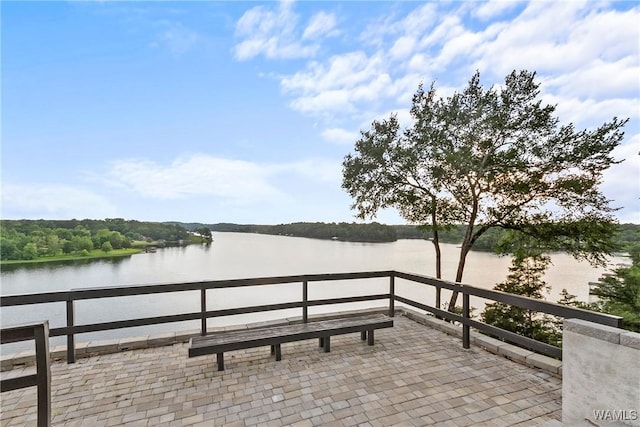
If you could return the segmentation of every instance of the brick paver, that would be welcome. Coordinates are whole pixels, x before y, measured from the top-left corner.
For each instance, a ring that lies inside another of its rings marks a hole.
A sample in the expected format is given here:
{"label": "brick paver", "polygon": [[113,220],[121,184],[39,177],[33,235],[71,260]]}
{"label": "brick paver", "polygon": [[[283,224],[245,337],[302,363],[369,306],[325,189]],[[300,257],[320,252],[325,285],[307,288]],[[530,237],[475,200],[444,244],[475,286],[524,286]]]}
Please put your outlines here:
{"label": "brick paver", "polygon": [[[332,338],[332,353],[323,353],[315,340],[282,345],[283,360],[275,363],[267,347],[228,353],[225,372],[216,371],[215,356],[187,358],[187,344],[123,352],[82,359],[71,365],[58,362],[52,364],[52,424],[56,426],[111,426],[115,425],[218,426],[424,426],[429,425],[456,426],[533,426],[561,418],[561,380],[541,371],[524,366],[475,347],[464,351],[459,339],[401,317],[396,317],[394,328],[377,331],[375,347],[366,346],[356,334]],[[36,425],[36,388],[30,388],[1,394],[1,425],[6,426]]]}

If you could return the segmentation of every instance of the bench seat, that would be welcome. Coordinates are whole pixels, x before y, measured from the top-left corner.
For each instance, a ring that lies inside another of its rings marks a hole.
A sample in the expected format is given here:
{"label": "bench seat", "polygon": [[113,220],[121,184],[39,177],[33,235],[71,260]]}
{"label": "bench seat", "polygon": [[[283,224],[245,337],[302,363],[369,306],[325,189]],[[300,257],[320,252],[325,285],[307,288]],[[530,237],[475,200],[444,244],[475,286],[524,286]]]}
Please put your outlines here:
{"label": "bench seat", "polygon": [[220,332],[205,336],[191,338],[189,343],[188,356],[193,357],[211,354],[217,354],[218,371],[224,370],[224,352],[263,346],[271,346],[271,353],[275,354],[276,360],[281,360],[281,350],[280,345],[284,343],[317,338],[326,353],[330,351],[330,336],[359,332],[363,340],[367,340],[369,345],[374,345],[374,329],[393,327],[393,320],[384,314],[372,315],[335,319],[305,323],[270,327],[263,327],[252,329]]}

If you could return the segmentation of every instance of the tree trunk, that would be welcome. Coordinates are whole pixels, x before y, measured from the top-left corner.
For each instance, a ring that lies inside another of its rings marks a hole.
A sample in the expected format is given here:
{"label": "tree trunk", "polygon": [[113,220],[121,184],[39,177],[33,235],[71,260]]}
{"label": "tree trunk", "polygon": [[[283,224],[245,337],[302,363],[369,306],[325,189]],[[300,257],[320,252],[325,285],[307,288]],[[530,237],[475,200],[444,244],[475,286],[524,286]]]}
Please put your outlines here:
{"label": "tree trunk", "polygon": [[[474,193],[474,198],[473,209],[471,213],[465,234],[465,236],[461,246],[459,261],[456,275],[455,282],[461,282],[462,279],[467,255],[474,243],[473,232],[478,209],[477,195]],[[458,295],[458,291],[453,291],[450,300],[448,308],[448,312],[454,312]]]}
{"label": "tree trunk", "polygon": [[[438,232],[435,227],[433,230],[433,238],[432,242],[433,242],[435,248],[436,258],[436,278],[440,280],[442,275],[441,268],[441,250],[439,244],[439,236]],[[441,289],[438,285],[436,288],[436,296],[435,307],[440,310],[441,306]],[[436,316],[436,318],[440,318],[440,316]]]}
{"label": "tree trunk", "polygon": [[[466,257],[470,249],[469,244],[465,241],[461,249],[459,261],[457,269],[455,282],[461,282],[462,280],[465,265],[466,261]],[[448,311],[453,312],[455,308],[456,300],[457,302],[458,293],[457,291],[453,291],[449,302]]]}
{"label": "tree trunk", "polygon": [[[437,200],[435,196],[432,196],[432,233],[433,237],[432,242],[434,246],[436,257],[436,279],[442,279],[441,262],[441,251],[439,243],[439,234],[437,224],[437,214],[436,210],[437,206]],[[436,286],[436,303],[435,305],[438,310],[441,306],[441,288]],[[435,317],[440,318],[439,315]]]}
{"label": "tree trunk", "polygon": [[439,235],[437,223],[437,200],[435,196],[432,196],[432,225],[433,243],[435,248],[436,258],[436,278],[441,279],[441,252],[439,244]]}
{"label": "tree trunk", "polygon": [[440,279],[442,278],[441,263],[441,250],[439,244],[439,239],[438,232],[434,230],[433,235],[433,243],[435,248],[436,258],[436,278]]}

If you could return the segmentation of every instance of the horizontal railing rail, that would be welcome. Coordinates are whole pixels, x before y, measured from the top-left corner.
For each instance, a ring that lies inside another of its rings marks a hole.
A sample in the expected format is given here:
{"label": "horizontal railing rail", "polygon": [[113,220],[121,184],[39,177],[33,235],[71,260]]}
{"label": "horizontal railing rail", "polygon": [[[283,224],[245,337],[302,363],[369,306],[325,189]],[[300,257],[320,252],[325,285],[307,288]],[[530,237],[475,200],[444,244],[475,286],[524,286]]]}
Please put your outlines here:
{"label": "horizontal railing rail", "polygon": [[509,342],[558,359],[562,359],[562,349],[558,347],[493,326],[470,318],[470,306],[469,297],[473,296],[507,304],[534,311],[564,318],[575,318],[615,327],[622,327],[622,317],[572,307],[560,304],[494,290],[485,289],[459,283],[445,281],[422,275],[400,272],[395,272],[396,277],[410,281],[425,284],[459,292],[463,297],[462,315],[459,315],[397,296],[395,299],[406,304],[432,313],[445,319],[460,322],[463,326],[463,348],[469,348],[470,334],[470,326],[481,331]]}
{"label": "horizontal railing rail", "polygon": [[284,284],[308,281],[329,281],[359,279],[381,278],[388,277],[394,273],[393,271],[379,271],[373,272],[338,273],[280,276],[239,279],[177,283],[171,283],[147,285],[133,285],[78,289],[32,294],[23,294],[0,296],[0,307],[47,303],[58,302],[64,302],[68,300],[78,300],[102,298],[143,295],[162,293],[190,291],[205,289],[213,289]]}
{"label": "horizontal railing rail", "polygon": [[[428,312],[441,318],[462,323],[463,348],[469,348],[471,327],[512,343],[561,359],[561,349],[475,320],[470,317],[470,296],[476,297],[565,318],[577,318],[615,327],[621,327],[621,317],[580,309],[540,300],[438,279],[432,277],[396,271],[376,271],[372,272],[337,273],[283,276],[134,286],[120,286],[82,289],[33,294],[0,296],[0,307],[62,302],[66,304],[66,327],[51,328],[50,336],[67,336],[67,361],[72,364],[75,360],[75,335],[85,333],[185,321],[201,320],[201,335],[207,334],[207,319],[234,315],[302,308],[302,322],[308,322],[308,307],[380,300],[388,300],[388,311],[390,316],[394,315],[396,301]],[[84,300],[180,292],[200,291],[200,311],[195,312],[79,325],[75,325],[75,302]],[[214,310],[207,310],[207,290],[288,284],[302,283],[302,299],[298,301]],[[308,300],[308,283],[313,282],[364,279],[389,278],[389,292],[376,294],[336,298]],[[435,307],[396,294],[396,279],[400,279],[436,288],[436,302]],[[462,315],[440,309],[440,289],[456,291],[463,295]]]}
{"label": "horizontal railing rail", "polygon": [[0,391],[5,392],[35,386],[37,386],[37,426],[40,427],[50,426],[51,418],[51,378],[49,344],[49,329],[48,320],[38,323],[5,327],[0,330],[0,343],[4,344],[29,340],[35,340],[36,357],[36,374],[28,375],[12,378],[5,379],[0,382]]}

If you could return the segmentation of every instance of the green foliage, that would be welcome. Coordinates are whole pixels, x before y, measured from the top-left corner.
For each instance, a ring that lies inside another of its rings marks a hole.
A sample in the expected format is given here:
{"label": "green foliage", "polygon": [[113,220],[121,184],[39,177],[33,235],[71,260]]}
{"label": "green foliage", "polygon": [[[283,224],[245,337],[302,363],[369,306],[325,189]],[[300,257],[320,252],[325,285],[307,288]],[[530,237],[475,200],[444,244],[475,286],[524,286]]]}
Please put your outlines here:
{"label": "green foliage", "polygon": [[561,299],[557,301],[559,305],[560,304],[574,307],[587,310],[594,311],[600,311],[598,305],[594,303],[588,303],[578,300],[576,296],[569,293],[566,289],[562,289],[561,294]]}
{"label": "green foliage", "polygon": [[618,231],[618,244],[616,250],[623,252],[631,252],[635,247],[636,252],[640,246],[640,225],[627,223],[628,224],[620,224]]}
{"label": "green foliage", "polygon": [[202,226],[193,230],[193,231],[204,239],[210,241],[212,240],[212,232],[210,228],[206,226]]}
{"label": "green foliage", "polygon": [[[393,225],[389,226],[375,223],[366,227],[360,227],[364,224],[332,223],[303,223],[272,225],[254,225],[223,223],[205,225],[200,223],[172,223],[197,233],[204,228],[211,231],[230,232],[247,232],[251,233],[293,235],[300,237],[307,237],[327,239],[337,237],[345,242],[355,238],[355,241],[394,241],[398,239],[431,239],[431,231],[428,226],[404,225]],[[496,251],[500,253],[508,253],[500,246],[511,244],[507,237],[511,231],[500,228],[492,228],[481,235],[473,246],[473,250],[486,251]],[[447,227],[442,227],[439,232],[440,242],[460,244],[464,238],[466,226],[461,224],[457,224]],[[614,244],[616,249],[628,246],[628,235],[621,232],[614,235]],[[622,225],[635,233],[640,232],[640,225],[630,224]],[[379,230],[377,239],[371,232],[375,229]],[[394,231],[389,231],[389,227]]]}
{"label": "green foliage", "polygon": [[636,332],[640,332],[640,258],[637,253],[640,253],[640,245],[636,245],[631,251],[633,264],[629,267],[621,267],[614,270],[613,274],[602,277],[596,286],[592,288],[591,293],[599,298],[600,302],[598,304],[601,311],[611,314],[623,317],[623,328],[631,330]]}
{"label": "green foliage", "polygon": [[110,242],[109,241],[105,241],[101,246],[101,250],[106,253],[107,253],[113,250],[113,248]]}
{"label": "green foliage", "polygon": [[126,238],[119,232],[115,231],[111,231],[109,236],[109,240],[108,240],[111,245],[113,249],[120,249],[124,247]]}
{"label": "green foliage", "polygon": [[4,261],[15,260],[31,260],[41,257],[55,257],[63,254],[67,255],[89,253],[95,249],[102,249],[104,244],[108,242],[112,249],[130,248],[132,236],[142,239],[157,240],[167,242],[178,242],[190,236],[184,228],[173,224],[153,223],[134,221],[127,221],[117,218],[102,220],[4,220],[0,221],[1,232],[0,237],[0,259]]}
{"label": "green foliage", "polygon": [[[538,313],[534,311],[502,303],[492,303],[486,305],[481,317],[483,322],[521,335],[554,345],[558,345],[561,340],[561,334],[550,317]],[[548,293],[549,288],[542,278],[550,262],[548,257],[537,254],[531,256],[515,257],[509,270],[509,274],[506,281],[495,286],[495,290],[544,300],[544,293]]]}
{"label": "green foliage", "polygon": [[22,251],[22,255],[21,259],[30,260],[34,259],[38,257],[38,249],[35,243],[31,242],[29,242],[23,247]]}
{"label": "green foliage", "polygon": [[272,225],[244,225],[223,223],[221,224],[213,224],[209,226],[213,231],[236,232],[244,232],[277,235],[282,235],[323,239],[330,239],[346,241],[367,242],[389,242],[397,240],[397,236],[394,227],[373,222],[368,224],[346,223],[326,223],[318,222],[314,223],[302,222],[297,223]]}
{"label": "green foliage", "polygon": [[[2,255],[3,259],[12,260],[22,259],[22,253],[18,246],[20,244],[15,241],[3,236],[0,239],[0,248]],[[21,246],[24,247],[24,245]]]}
{"label": "green foliage", "polygon": [[92,239],[88,236],[84,235],[77,235],[72,237],[72,246],[75,251],[82,251],[84,250],[89,251],[93,250],[94,246]]}
{"label": "green foliage", "polygon": [[629,248],[629,255],[632,261],[632,265],[639,265],[640,263],[640,242]]}

